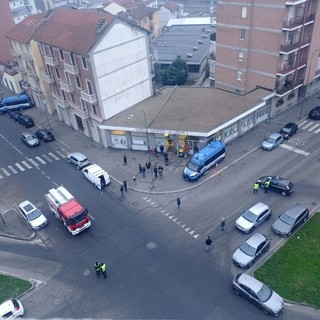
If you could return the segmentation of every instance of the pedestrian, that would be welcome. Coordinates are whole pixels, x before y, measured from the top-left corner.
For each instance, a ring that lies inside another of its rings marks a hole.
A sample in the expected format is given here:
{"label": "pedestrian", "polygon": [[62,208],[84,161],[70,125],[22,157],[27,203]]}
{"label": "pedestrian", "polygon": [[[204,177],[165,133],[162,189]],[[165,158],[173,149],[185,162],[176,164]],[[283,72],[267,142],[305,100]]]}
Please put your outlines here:
{"label": "pedestrian", "polygon": [[96,262],[95,262],[94,266],[97,277],[98,278],[100,278],[101,272],[101,267],[100,263]]}
{"label": "pedestrian", "polygon": [[123,183],[123,185],[125,192],[129,191],[127,189],[127,184],[126,179]]}
{"label": "pedestrian", "polygon": [[126,154],[124,154],[123,159],[123,165],[127,165],[127,158]]}
{"label": "pedestrian", "polygon": [[151,163],[150,162],[146,162],[146,169],[151,172]]}
{"label": "pedestrian", "polygon": [[165,165],[168,166],[169,165],[168,161],[169,162],[168,154],[166,153],[164,153],[164,157]]}
{"label": "pedestrian", "polygon": [[137,184],[136,179],[135,175],[134,177],[133,175],[133,180],[135,184]]}
{"label": "pedestrian", "polygon": [[256,182],[253,184],[253,192],[254,194],[258,194],[259,184],[260,183]]}
{"label": "pedestrian", "polygon": [[162,145],[161,143],[160,148],[161,155],[163,155],[164,149],[163,143]]}
{"label": "pedestrian", "polygon": [[180,209],[181,201],[179,196],[176,201],[177,203],[177,210]]}
{"label": "pedestrian", "polygon": [[211,238],[210,237],[209,235],[205,242],[205,251],[208,252],[209,252],[210,248],[211,250],[212,242],[213,242]]}
{"label": "pedestrian", "polygon": [[101,263],[101,271],[105,280],[107,277],[106,268],[107,270],[106,264],[105,263]]}
{"label": "pedestrian", "polygon": [[157,179],[158,171],[157,167],[155,165],[154,170],[155,179]]}
{"label": "pedestrian", "polygon": [[142,170],[143,179],[144,177],[145,179],[146,167],[143,166],[141,170]]}
{"label": "pedestrian", "polygon": [[270,180],[266,180],[266,181],[264,185],[265,193],[267,193],[270,185]]}
{"label": "pedestrian", "polygon": [[124,187],[121,183],[120,190],[121,194],[124,199],[125,197],[125,192]]}
{"label": "pedestrian", "polygon": [[142,166],[139,162],[139,174],[143,173],[142,172]]}
{"label": "pedestrian", "polygon": [[163,168],[160,164],[158,168],[159,177],[162,179],[163,175]]}
{"label": "pedestrian", "polygon": [[220,224],[221,231],[224,231],[225,225],[225,218],[222,218]]}

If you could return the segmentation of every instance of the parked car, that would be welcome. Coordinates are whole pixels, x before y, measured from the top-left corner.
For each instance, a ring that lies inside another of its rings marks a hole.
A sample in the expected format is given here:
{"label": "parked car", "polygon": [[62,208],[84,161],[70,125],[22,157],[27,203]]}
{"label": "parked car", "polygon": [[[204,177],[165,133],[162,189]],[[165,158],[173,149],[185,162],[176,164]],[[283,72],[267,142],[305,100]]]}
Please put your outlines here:
{"label": "parked car", "polygon": [[266,285],[253,277],[245,273],[239,273],[234,277],[232,285],[235,294],[244,297],[259,307],[266,313],[274,316],[278,316],[283,308],[284,301],[279,295]]}
{"label": "parked car", "polygon": [[300,204],[295,204],[284,212],[272,225],[272,230],[277,234],[281,236],[291,236],[294,231],[295,230],[301,225],[308,220],[309,214],[309,209],[304,206]]}
{"label": "parked car", "polygon": [[26,200],[19,204],[19,206],[20,212],[22,216],[30,226],[32,229],[36,231],[41,229],[45,227],[48,223],[47,219],[42,212],[29,201],[27,200]]}
{"label": "parked car", "polygon": [[94,185],[100,190],[106,186],[110,183],[110,178],[107,172],[97,164],[92,164],[82,169],[82,172],[84,176],[85,177]]}
{"label": "parked car", "polygon": [[282,143],[284,139],[282,135],[278,133],[274,133],[269,136],[270,137],[265,138],[261,145],[262,149],[270,151],[277,147],[278,146]]}
{"label": "parked car", "polygon": [[40,145],[38,138],[37,138],[32,134],[27,132],[23,132],[25,133],[22,133],[21,138],[22,142],[26,144],[27,146],[31,147],[35,147]]}
{"label": "parked car", "polygon": [[316,120],[320,120],[320,106],[316,106],[316,107],[312,109],[309,113],[309,118]]}
{"label": "parked car", "polygon": [[233,261],[235,265],[243,269],[251,267],[256,260],[264,253],[268,251],[270,247],[270,241],[267,237],[260,233],[256,233],[253,235],[243,243],[240,246],[233,255]]}
{"label": "parked car", "polygon": [[19,124],[20,124],[26,128],[29,128],[34,126],[34,122],[32,118],[28,116],[23,114],[24,115],[19,116],[18,120]]}
{"label": "parked car", "polygon": [[21,303],[18,299],[12,298],[1,303],[0,308],[0,319],[7,319],[5,320],[14,319],[20,317],[24,315],[24,309]]}
{"label": "parked car", "polygon": [[22,112],[16,111],[11,111],[10,113],[9,111],[9,116],[10,118],[16,120],[14,121],[18,121],[19,117],[24,114],[20,113]]}
{"label": "parked car", "polygon": [[241,231],[245,233],[249,233],[251,232],[258,226],[265,221],[269,220],[271,216],[271,210],[268,206],[261,202],[259,202],[244,212],[236,221],[236,227]]}
{"label": "parked car", "polygon": [[279,133],[283,136],[284,139],[288,139],[298,131],[298,125],[294,123],[288,123],[283,127],[282,127]]}
{"label": "parked car", "polygon": [[280,193],[284,196],[289,195],[294,189],[294,184],[289,180],[288,179],[277,176],[261,176],[257,181],[261,187],[264,187],[266,181],[269,180],[270,182],[268,189],[269,190]]}
{"label": "parked car", "polygon": [[87,166],[91,164],[90,163],[87,157],[81,153],[77,152],[74,152],[67,155],[67,161],[71,164],[75,165],[78,170],[82,169]]}
{"label": "parked car", "polygon": [[46,142],[53,141],[55,139],[53,134],[49,130],[45,129],[40,129],[36,131],[35,134],[39,140],[43,140],[41,141]]}

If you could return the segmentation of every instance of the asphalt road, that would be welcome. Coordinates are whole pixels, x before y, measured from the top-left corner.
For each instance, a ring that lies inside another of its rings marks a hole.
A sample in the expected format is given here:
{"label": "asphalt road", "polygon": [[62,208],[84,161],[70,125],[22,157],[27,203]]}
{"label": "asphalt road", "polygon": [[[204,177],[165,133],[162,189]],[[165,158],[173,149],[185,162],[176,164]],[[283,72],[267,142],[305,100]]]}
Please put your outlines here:
{"label": "asphalt road", "polygon": [[[148,195],[136,193],[134,202],[128,203],[119,201],[119,196],[108,189],[102,192],[94,188],[75,168],[70,166],[62,156],[63,152],[57,142],[45,144],[31,150],[20,142],[20,133],[25,130],[5,117],[0,117],[0,146],[1,150],[0,167],[45,155],[49,160],[51,152],[56,158],[42,166],[36,166],[0,180],[0,186],[2,191],[1,206],[8,207],[27,199],[37,204],[49,219],[48,227],[38,232],[32,243],[5,239],[1,243],[0,257],[2,270],[36,280],[37,288],[22,299],[28,318],[69,318],[156,319],[269,319],[259,309],[233,294],[230,286],[232,277],[239,271],[231,262],[231,257],[238,245],[249,237],[235,230],[234,221],[247,208],[259,201],[266,202],[273,210],[272,218],[257,229],[271,238],[271,252],[285,240],[271,233],[271,224],[281,212],[297,201],[304,204],[311,210],[318,205],[319,183],[319,164],[318,135],[303,129],[294,138],[272,152],[263,151],[259,148],[229,167],[224,167],[223,162],[214,172],[221,172],[198,188],[183,193],[181,210],[175,210],[175,197],[171,195]],[[45,201],[44,194],[47,190],[62,184],[87,207],[92,218],[92,227],[75,237],[71,236],[59,221],[52,216]],[[261,189],[258,196],[252,193],[252,182],[264,174],[273,174],[291,178],[295,184],[295,191],[289,198],[271,192],[264,194]],[[287,305],[280,319],[317,319],[313,312],[301,307]],[[109,278],[97,280],[93,270],[93,263],[97,260],[107,263]],[[204,251],[204,239],[210,234],[214,241],[213,249],[207,255]],[[219,231],[219,221],[224,216],[227,221],[225,232]],[[242,137],[237,143],[246,143]],[[301,150],[310,154],[305,156]]]}

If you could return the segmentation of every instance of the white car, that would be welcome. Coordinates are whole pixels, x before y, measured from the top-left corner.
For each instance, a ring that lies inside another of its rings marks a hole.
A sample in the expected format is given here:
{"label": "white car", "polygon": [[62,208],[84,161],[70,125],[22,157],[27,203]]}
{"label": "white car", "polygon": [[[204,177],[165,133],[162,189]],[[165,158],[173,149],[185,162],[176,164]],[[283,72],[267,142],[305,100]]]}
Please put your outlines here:
{"label": "white car", "polygon": [[251,232],[258,226],[265,221],[269,220],[271,216],[271,210],[268,206],[261,202],[259,202],[244,212],[236,221],[236,227],[241,231],[245,233],[249,233]]}
{"label": "white car", "polygon": [[20,317],[24,315],[24,309],[20,301],[16,299],[12,298],[14,299],[10,299],[4,302],[0,305],[0,319],[7,319],[5,320],[14,319]]}
{"label": "white car", "polygon": [[20,212],[23,217],[31,227],[32,229],[36,231],[41,229],[45,227],[48,223],[47,219],[39,209],[33,205],[30,201],[26,200],[19,204],[19,206]]}

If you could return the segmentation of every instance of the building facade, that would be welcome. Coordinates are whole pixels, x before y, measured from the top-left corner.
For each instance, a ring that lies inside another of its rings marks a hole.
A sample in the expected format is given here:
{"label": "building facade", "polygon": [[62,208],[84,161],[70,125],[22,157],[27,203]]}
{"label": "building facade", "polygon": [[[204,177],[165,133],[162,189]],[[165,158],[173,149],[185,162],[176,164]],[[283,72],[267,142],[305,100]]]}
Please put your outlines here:
{"label": "building facade", "polygon": [[24,19],[29,15],[37,13],[37,9],[35,5],[34,0],[9,0],[9,5],[13,15],[14,19],[14,21],[16,24],[20,22]]}
{"label": "building facade", "polygon": [[[256,0],[249,3],[240,0],[222,1],[217,0],[217,31],[215,60],[214,81],[216,87],[240,94],[245,94],[258,86],[276,91],[273,101],[273,107],[270,115],[272,116],[295,104],[299,97],[304,97],[320,89],[320,61],[319,57],[320,49],[320,39],[318,35],[320,30],[320,11],[319,0]],[[307,90],[306,85],[312,83],[312,90]]]}

